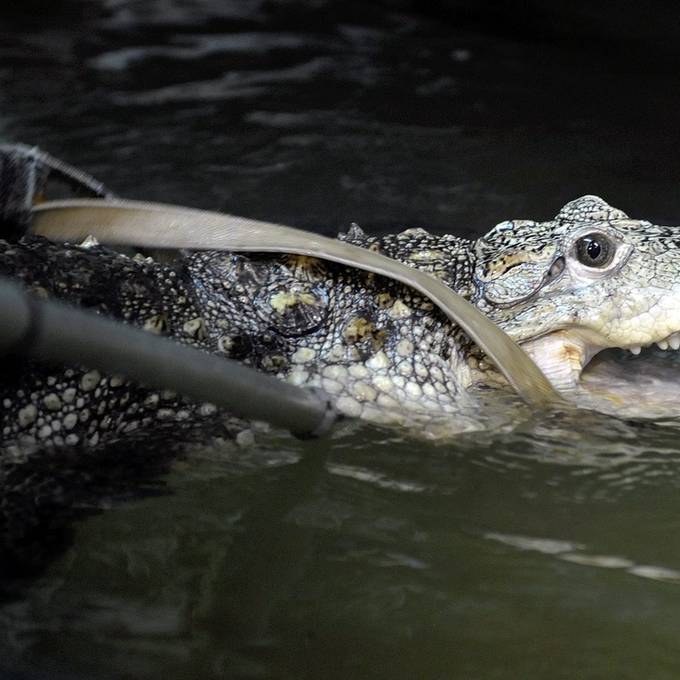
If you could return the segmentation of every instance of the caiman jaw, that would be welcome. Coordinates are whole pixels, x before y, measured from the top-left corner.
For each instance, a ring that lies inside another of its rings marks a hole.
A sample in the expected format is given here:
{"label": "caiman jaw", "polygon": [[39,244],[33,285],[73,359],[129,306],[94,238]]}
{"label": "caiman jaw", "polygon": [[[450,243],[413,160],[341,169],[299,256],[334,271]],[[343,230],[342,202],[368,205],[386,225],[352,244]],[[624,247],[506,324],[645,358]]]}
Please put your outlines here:
{"label": "caiman jaw", "polygon": [[555,332],[522,343],[522,347],[532,358],[558,391],[565,393],[576,390],[579,386],[582,372],[596,354],[605,349],[622,349],[639,356],[643,348],[655,345],[662,350],[680,350],[680,331],[674,332],[662,339],[642,345],[628,345],[617,347],[611,346],[603,339],[577,329],[569,329]]}

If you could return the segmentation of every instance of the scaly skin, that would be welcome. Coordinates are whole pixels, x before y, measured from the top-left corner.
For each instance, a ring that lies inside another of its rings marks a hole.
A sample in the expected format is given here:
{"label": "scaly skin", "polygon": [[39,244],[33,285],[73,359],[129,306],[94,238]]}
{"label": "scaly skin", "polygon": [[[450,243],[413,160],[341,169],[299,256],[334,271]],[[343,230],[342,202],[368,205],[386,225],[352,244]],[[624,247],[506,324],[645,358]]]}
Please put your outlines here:
{"label": "scaly skin", "polygon": [[[320,385],[337,398],[338,407],[349,415],[384,421],[399,421],[407,413],[456,413],[469,401],[463,388],[471,382],[467,362],[470,343],[432,304],[398,283],[336,265],[296,256],[246,256],[211,252],[194,253],[172,268],[137,257],[132,259],[100,247],[88,248],[56,245],[33,236],[12,244],[0,241],[0,273],[18,279],[39,295],[59,298],[201,348],[239,360],[300,385]],[[2,446],[17,455],[37,447],[98,446],[143,431],[149,436],[161,429],[187,432],[216,420],[214,407],[178,400],[175,395],[145,390],[116,376],[104,376],[85,367],[51,368],[34,364],[21,364],[5,358],[5,379],[0,388]],[[468,242],[449,236],[436,237],[419,230],[375,240],[354,227],[347,237],[355,243],[373,247],[436,272],[457,290],[472,292]]]}
{"label": "scaly skin", "polygon": [[[566,205],[552,221],[540,223],[524,220],[502,223],[477,242],[476,286],[475,303],[530,353],[559,390],[567,394],[578,391],[582,368],[601,350],[614,347],[628,349],[637,355],[642,348],[657,343],[661,349],[680,348],[680,228],[654,225],[645,221],[633,220],[596,196],[585,196]],[[610,241],[611,261],[603,266],[585,266],[577,256],[579,239],[594,233],[600,241]]]}
{"label": "scaly skin", "polygon": [[[17,278],[37,294],[63,299],[209,351],[233,357],[299,385],[319,385],[331,394],[345,414],[379,422],[413,423],[438,416],[453,418],[476,406],[469,388],[474,384],[503,382],[465,335],[429,302],[399,283],[345,267],[296,256],[236,255],[214,252],[194,253],[170,267],[138,257],[132,259],[105,249],[56,245],[37,238],[25,238],[16,243],[0,242],[0,274]],[[433,273],[474,303],[528,349],[561,390],[578,390],[581,369],[598,350],[608,347],[629,347],[661,342],[680,329],[680,230],[634,221],[596,197],[584,197],[565,206],[553,221],[539,223],[520,220],[500,224],[476,242],[414,230],[379,238],[368,237],[356,226],[344,238]],[[84,367],[49,367],[4,359],[0,401],[0,449],[18,460],[39,449],[90,448],[131,439],[149,438],[169,429],[176,440],[217,429],[220,419],[211,405],[190,403],[170,393],[157,393]],[[612,260],[600,268],[579,263],[574,243],[591,232],[611,240]]]}

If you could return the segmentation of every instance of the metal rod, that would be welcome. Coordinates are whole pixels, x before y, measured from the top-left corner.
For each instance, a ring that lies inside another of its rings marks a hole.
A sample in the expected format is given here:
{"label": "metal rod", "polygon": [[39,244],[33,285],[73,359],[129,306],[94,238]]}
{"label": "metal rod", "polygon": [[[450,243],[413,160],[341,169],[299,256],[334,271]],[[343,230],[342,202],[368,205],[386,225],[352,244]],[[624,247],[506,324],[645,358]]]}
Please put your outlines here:
{"label": "metal rod", "polygon": [[196,400],[212,403],[246,419],[261,420],[286,429],[300,436],[317,436],[327,432],[338,416],[327,395],[322,390],[299,388],[232,360],[216,356],[98,315],[71,307],[59,302],[34,298],[13,282],[0,277],[0,354],[21,354],[43,361],[97,368],[107,373],[123,375],[136,382],[160,389],[171,389]]}

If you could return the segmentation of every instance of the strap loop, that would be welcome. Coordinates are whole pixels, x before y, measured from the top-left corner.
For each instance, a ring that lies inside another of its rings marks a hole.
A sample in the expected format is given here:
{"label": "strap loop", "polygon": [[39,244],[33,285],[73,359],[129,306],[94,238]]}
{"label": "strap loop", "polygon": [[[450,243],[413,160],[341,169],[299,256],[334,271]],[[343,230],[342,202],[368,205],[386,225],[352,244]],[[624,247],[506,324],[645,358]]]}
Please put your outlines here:
{"label": "strap loop", "polygon": [[380,254],[337,240],[285,226],[220,213],[162,204],[117,199],[107,200],[82,199],[47,202],[34,207],[31,232],[58,241],[79,242],[92,235],[102,244],[152,248],[193,249],[300,254],[336,262],[391,278],[413,288],[427,297],[468,334],[490,358],[522,398],[530,405],[538,408],[566,404],[530,357],[508,336],[473,305],[433,276]]}

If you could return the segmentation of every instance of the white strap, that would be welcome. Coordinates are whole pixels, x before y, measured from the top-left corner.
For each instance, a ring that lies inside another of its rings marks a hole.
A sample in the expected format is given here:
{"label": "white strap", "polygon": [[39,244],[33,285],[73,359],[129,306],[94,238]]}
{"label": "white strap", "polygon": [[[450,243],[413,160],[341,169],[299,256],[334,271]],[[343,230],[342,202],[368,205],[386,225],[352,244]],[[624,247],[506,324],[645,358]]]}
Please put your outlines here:
{"label": "white strap", "polygon": [[467,333],[470,338],[480,346],[525,401],[536,408],[565,403],[530,357],[509,337],[474,306],[435,277],[380,254],[334,239],[286,226],[213,212],[163,204],[116,199],[79,199],[48,202],[35,206],[31,232],[58,241],[80,242],[92,234],[101,244],[157,248],[176,248],[301,254],[332,261],[385,276],[403,283],[426,296]]}

